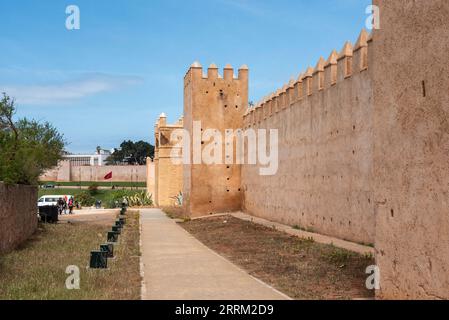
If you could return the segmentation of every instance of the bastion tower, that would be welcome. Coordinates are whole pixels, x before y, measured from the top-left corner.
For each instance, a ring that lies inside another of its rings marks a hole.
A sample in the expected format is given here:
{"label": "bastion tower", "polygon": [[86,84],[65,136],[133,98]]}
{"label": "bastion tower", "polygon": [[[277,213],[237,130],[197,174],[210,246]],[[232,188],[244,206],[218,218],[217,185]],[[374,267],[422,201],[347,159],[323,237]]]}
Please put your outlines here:
{"label": "bastion tower", "polygon": [[[225,138],[230,131],[243,128],[243,118],[248,106],[248,67],[245,65],[239,68],[237,77],[235,77],[233,67],[226,65],[221,76],[216,65],[212,63],[204,76],[202,66],[196,61],[188,71],[184,79],[184,128],[190,137],[189,163],[184,163],[183,178],[183,202],[185,214],[191,217],[240,210],[242,201],[241,178],[241,164],[236,164],[235,155],[236,142],[234,136],[233,145],[226,145]],[[217,159],[222,159],[220,163],[207,164],[195,150],[201,150],[201,154],[210,150],[212,143],[221,150],[221,155],[210,152]],[[233,157],[226,156],[225,148],[233,148]],[[211,134],[223,137],[221,142],[210,136]]]}

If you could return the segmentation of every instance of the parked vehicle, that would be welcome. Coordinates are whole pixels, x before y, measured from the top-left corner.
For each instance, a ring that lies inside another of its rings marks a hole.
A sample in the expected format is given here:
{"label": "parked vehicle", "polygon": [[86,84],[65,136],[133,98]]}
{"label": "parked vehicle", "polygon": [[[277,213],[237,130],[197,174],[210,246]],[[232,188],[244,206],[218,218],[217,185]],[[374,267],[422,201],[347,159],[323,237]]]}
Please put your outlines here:
{"label": "parked vehicle", "polygon": [[57,206],[58,204],[58,200],[61,198],[65,200],[67,202],[70,197],[75,197],[72,195],[47,195],[40,197],[38,201],[38,207],[47,206]]}
{"label": "parked vehicle", "polygon": [[55,189],[56,186],[54,184],[48,183],[47,184],[40,186],[44,189]]}

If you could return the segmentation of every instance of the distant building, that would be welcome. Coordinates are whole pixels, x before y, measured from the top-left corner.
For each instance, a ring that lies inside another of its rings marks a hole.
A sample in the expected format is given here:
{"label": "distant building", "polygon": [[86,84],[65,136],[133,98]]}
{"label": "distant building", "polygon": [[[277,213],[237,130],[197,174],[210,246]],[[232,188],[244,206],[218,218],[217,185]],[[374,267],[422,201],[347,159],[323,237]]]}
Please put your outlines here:
{"label": "distant building", "polygon": [[97,147],[97,151],[93,154],[68,154],[63,156],[63,160],[70,161],[71,166],[101,166],[105,165],[107,158],[111,157],[112,151],[102,149]]}

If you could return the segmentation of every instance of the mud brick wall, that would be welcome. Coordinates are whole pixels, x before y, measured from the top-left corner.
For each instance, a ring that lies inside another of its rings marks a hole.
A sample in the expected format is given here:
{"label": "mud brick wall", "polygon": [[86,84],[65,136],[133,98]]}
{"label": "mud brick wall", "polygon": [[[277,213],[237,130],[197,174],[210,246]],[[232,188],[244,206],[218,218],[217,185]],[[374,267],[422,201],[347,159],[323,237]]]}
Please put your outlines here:
{"label": "mud brick wall", "polygon": [[37,188],[32,186],[15,185],[7,186],[0,182],[0,254],[12,250],[25,241],[36,231],[38,219],[37,216]]}
{"label": "mud brick wall", "polygon": [[259,166],[243,165],[242,170],[243,206],[245,211],[256,216],[320,233],[367,244],[375,243],[375,221],[372,182],[373,157],[371,68],[370,63],[372,42],[368,33],[363,30],[355,46],[348,42],[339,53],[333,51],[326,62],[322,57],[314,68],[310,68],[297,79],[292,80],[280,90],[268,96],[260,103],[248,111],[244,118],[245,129],[277,129],[279,137],[279,168],[275,175],[263,176],[259,174]]}

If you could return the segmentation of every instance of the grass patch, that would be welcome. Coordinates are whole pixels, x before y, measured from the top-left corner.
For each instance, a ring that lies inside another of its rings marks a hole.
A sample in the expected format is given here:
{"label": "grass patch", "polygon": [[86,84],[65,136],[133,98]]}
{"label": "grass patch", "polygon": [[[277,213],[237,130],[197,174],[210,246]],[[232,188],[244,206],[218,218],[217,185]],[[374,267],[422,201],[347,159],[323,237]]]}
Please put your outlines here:
{"label": "grass patch", "polygon": [[202,219],[181,223],[179,224],[209,247],[241,267],[251,274],[295,299],[337,299],[370,298],[374,297],[374,292],[365,289],[365,282],[367,277],[365,273],[366,267],[375,264],[373,257],[365,256],[329,245],[317,243],[311,239],[304,239],[292,236],[274,229],[238,219],[231,216],[222,216]]}
{"label": "grass patch", "polygon": [[[90,251],[99,249],[99,245],[106,241],[106,233],[111,227],[116,218],[116,214],[92,216],[84,218],[69,218],[70,223],[64,221],[55,225],[40,225],[37,233],[18,250],[0,257],[0,299],[5,300],[15,299],[38,300],[52,300],[56,299],[69,300],[73,299],[90,300],[107,300],[140,299],[140,290],[141,282],[139,262],[140,251],[139,242],[139,217],[137,212],[129,211],[127,215],[127,223],[120,237],[120,243],[114,247],[116,259],[108,261],[109,270],[88,270]],[[64,272],[69,265],[79,266],[80,272],[80,290],[66,290],[65,282],[68,275]]]}
{"label": "grass patch", "polygon": [[174,219],[178,219],[186,221],[190,220],[189,217],[188,217],[185,215],[182,207],[176,207],[172,206],[170,207],[163,207],[162,210],[169,218]]}

